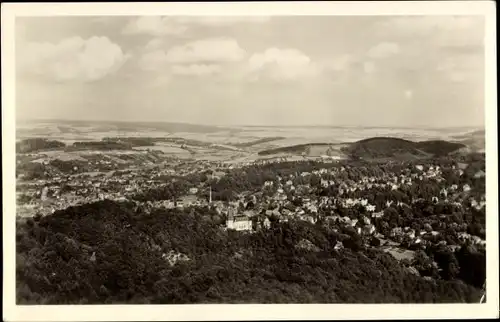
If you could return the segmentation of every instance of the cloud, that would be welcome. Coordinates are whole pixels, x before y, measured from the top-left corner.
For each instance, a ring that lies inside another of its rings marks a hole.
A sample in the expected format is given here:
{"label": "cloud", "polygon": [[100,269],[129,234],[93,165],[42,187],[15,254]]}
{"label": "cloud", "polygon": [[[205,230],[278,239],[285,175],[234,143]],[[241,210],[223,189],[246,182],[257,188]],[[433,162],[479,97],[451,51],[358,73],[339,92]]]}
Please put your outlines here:
{"label": "cloud", "polygon": [[207,75],[212,75],[221,72],[221,66],[214,64],[192,64],[188,65],[176,65],[172,66],[172,73],[180,75],[194,75],[198,76]]}
{"label": "cloud", "polygon": [[22,43],[17,50],[17,56],[18,66],[21,72],[27,74],[34,74],[59,81],[92,81],[100,79],[120,68],[130,56],[124,54],[120,46],[112,42],[106,37],[92,37],[88,39],[84,39],[80,37],[65,38],[57,44],[32,42]]}
{"label": "cloud", "polygon": [[289,49],[269,48],[263,52],[254,54],[250,58],[248,62],[249,71],[256,79],[262,74],[276,80],[288,80],[295,79],[302,77],[317,75],[319,71],[318,65],[314,64],[308,56],[296,49]]}
{"label": "cloud", "polygon": [[451,31],[462,32],[472,29],[481,25],[482,21],[482,16],[454,16],[450,15],[446,16],[430,15],[425,16],[409,16],[395,17],[379,24],[384,28],[391,29],[393,33],[404,34],[410,37],[413,36],[422,36],[424,37],[434,33],[443,31],[447,32]]}
{"label": "cloud", "polygon": [[149,71],[156,70],[162,67],[167,61],[166,55],[164,51],[160,50],[155,50],[153,51],[144,53],[140,58],[138,64],[139,62],[139,66],[142,70]]}
{"label": "cloud", "polygon": [[348,69],[355,61],[354,57],[351,55],[346,54],[338,57],[328,62],[324,63],[325,68],[326,68],[332,71],[343,71]]}
{"label": "cloud", "polygon": [[186,32],[190,26],[225,27],[236,24],[243,23],[264,23],[270,20],[270,17],[266,16],[142,16],[133,18],[126,24],[122,31],[123,34],[136,34],[165,35],[180,35]]}
{"label": "cloud", "polygon": [[456,83],[463,82],[470,80],[484,77],[484,67],[480,58],[473,55],[457,55],[453,56],[448,56],[439,61],[436,67],[436,71],[443,75],[451,81]]}
{"label": "cloud", "polygon": [[395,43],[389,42],[382,42],[384,43],[380,43],[373,47],[368,50],[367,55],[371,58],[379,59],[384,58],[391,57],[389,56],[397,55],[399,52],[399,45]]}
{"label": "cloud", "polygon": [[243,60],[246,54],[246,53],[234,39],[226,38],[213,38],[209,39],[205,39],[191,42],[184,45],[173,47],[167,53],[166,59],[172,63],[178,63],[219,62],[235,62]]}
{"label": "cloud", "polygon": [[146,51],[150,51],[154,50],[159,49],[165,46],[165,40],[162,38],[153,38],[146,44],[145,49]]}
{"label": "cloud", "polygon": [[155,16],[142,16],[140,17],[131,19],[121,32],[124,34],[148,34],[160,36],[161,35],[178,35],[184,33],[188,28],[177,23],[169,17]]}
{"label": "cloud", "polygon": [[394,17],[376,24],[373,28],[372,32],[378,37],[382,37],[385,39],[394,39],[430,42],[442,47],[453,46],[451,47],[470,46],[483,46],[484,24],[484,17],[480,16],[433,16],[429,15],[427,16],[406,16]]}
{"label": "cloud", "polygon": [[243,23],[265,23],[271,20],[269,16],[179,16],[175,17],[172,17],[176,22],[184,24],[193,24],[209,26],[229,26],[234,24]]}

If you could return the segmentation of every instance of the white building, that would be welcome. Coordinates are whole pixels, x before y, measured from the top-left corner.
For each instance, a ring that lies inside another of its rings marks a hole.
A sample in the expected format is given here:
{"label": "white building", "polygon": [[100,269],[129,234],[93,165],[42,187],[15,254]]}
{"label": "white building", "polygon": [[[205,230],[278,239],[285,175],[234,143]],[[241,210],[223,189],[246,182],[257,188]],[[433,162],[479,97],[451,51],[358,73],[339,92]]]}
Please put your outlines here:
{"label": "white building", "polygon": [[233,229],[239,231],[245,231],[252,230],[252,221],[246,216],[234,216],[234,210],[231,208],[228,213],[228,217],[226,223],[227,229]]}
{"label": "white building", "polygon": [[270,220],[266,217],[263,223],[264,228],[269,229],[271,225]]}

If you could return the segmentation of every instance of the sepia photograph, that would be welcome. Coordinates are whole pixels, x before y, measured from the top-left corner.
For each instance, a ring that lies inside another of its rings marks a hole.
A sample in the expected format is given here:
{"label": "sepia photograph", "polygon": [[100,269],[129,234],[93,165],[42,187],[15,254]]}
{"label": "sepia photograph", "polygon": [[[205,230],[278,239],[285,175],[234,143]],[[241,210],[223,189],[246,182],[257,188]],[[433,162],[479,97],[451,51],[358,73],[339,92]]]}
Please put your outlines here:
{"label": "sepia photograph", "polygon": [[[96,305],[119,314],[123,306],[139,312],[117,318],[155,319],[148,307],[177,310],[176,320],[198,311],[198,319],[225,319],[218,315],[226,309],[237,319],[253,318],[247,305],[269,308],[269,316],[288,316],[283,311],[307,310],[301,304],[343,305],[342,310],[360,310],[362,304],[377,304],[381,315],[391,305],[414,304],[448,305],[447,314],[482,312],[498,317],[498,180],[496,121],[495,5],[487,1],[437,2],[432,13],[405,2],[382,3],[385,12],[365,3],[273,3],[233,4],[205,3],[195,11],[195,4],[70,4],[60,7],[50,4],[2,5],[2,48],[2,104],[4,248],[13,248],[4,255],[4,279],[13,287],[5,294],[13,310],[47,309],[71,305],[81,313]],[[43,315],[22,315],[11,313],[5,320],[44,320]],[[59,311],[45,318],[55,320],[80,319],[83,315],[64,315]],[[337,306],[319,306],[330,319]],[[301,318],[317,316],[318,312],[296,315]]]}

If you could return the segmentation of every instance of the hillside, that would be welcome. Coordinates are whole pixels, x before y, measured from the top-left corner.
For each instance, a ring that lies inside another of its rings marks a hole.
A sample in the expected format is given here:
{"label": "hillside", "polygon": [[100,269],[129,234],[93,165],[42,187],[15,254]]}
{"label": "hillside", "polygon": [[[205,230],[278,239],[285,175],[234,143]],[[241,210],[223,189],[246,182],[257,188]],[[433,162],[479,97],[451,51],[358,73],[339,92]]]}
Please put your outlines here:
{"label": "hillside", "polygon": [[265,156],[284,153],[285,154],[297,154],[310,155],[311,153],[321,155],[312,151],[318,148],[325,150],[323,154],[327,154],[328,148],[333,144],[325,143],[311,143],[309,144],[301,144],[276,148],[265,150],[258,152],[258,155]]}
{"label": "hillside", "polygon": [[447,155],[462,148],[466,147],[465,145],[460,143],[456,143],[440,140],[431,140],[427,141],[416,142],[416,146],[418,149],[436,156],[440,156]]}
{"label": "hillside", "polygon": [[270,156],[283,154],[294,155],[312,156],[333,155],[343,157],[349,157],[355,159],[371,159],[392,158],[412,160],[410,159],[426,158],[432,156],[443,156],[467,147],[463,143],[450,142],[442,140],[432,140],[415,142],[405,139],[390,137],[374,137],[351,143],[336,144],[322,143],[317,143],[293,145],[259,151],[258,155],[263,156]]}
{"label": "hillside", "polygon": [[[478,296],[476,289],[459,281],[428,280],[410,272],[389,254],[369,248],[361,250],[355,238],[329,231],[317,225],[302,221],[277,224],[269,230],[251,234],[224,231],[218,226],[221,219],[215,211],[206,209],[190,209],[183,212],[172,210],[153,210],[151,214],[134,209],[134,204],[103,201],[66,209],[45,217],[17,221],[17,304],[109,304],[116,303],[171,304],[194,303],[391,303],[474,302]],[[342,237],[347,248],[339,252],[333,248]],[[312,250],[300,249],[303,244],[313,245]]]}

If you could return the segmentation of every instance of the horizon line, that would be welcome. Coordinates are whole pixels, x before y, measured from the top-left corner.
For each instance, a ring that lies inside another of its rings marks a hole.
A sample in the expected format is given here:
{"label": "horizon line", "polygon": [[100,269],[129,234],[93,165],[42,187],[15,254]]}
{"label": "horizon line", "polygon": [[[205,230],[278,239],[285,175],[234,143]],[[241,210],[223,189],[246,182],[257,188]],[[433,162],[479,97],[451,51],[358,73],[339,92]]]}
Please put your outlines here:
{"label": "horizon line", "polygon": [[148,123],[152,124],[156,123],[173,124],[180,124],[200,126],[218,127],[222,128],[241,127],[314,127],[336,127],[343,128],[341,127],[351,128],[355,127],[376,128],[387,128],[410,129],[416,129],[420,128],[425,129],[442,129],[465,128],[478,128],[485,129],[485,125],[464,125],[442,126],[418,125],[413,126],[391,125],[365,125],[343,124],[281,124],[283,125],[276,124],[272,125],[258,124],[217,124],[195,123],[183,121],[144,120],[120,120],[98,119],[81,119],[59,118],[16,118],[16,123],[24,121],[32,122],[36,121],[43,122],[56,122],[60,121],[79,122],[119,123]]}

